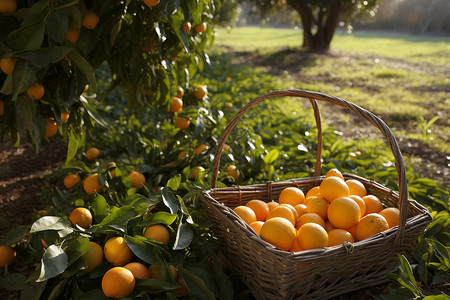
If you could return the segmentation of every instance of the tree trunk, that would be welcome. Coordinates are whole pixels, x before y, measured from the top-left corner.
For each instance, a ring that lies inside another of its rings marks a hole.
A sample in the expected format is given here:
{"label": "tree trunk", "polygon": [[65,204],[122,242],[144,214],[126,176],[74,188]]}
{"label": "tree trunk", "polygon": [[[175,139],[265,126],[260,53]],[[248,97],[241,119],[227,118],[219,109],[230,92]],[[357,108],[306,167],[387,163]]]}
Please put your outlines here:
{"label": "tree trunk", "polygon": [[339,18],[342,12],[343,8],[340,0],[332,0],[330,6],[326,7],[326,10],[322,9],[315,15],[313,13],[310,6],[309,8],[304,2],[296,0],[287,0],[287,3],[300,14],[303,30],[303,43],[302,48],[317,52],[325,52],[329,50],[331,41],[333,37],[339,22]]}

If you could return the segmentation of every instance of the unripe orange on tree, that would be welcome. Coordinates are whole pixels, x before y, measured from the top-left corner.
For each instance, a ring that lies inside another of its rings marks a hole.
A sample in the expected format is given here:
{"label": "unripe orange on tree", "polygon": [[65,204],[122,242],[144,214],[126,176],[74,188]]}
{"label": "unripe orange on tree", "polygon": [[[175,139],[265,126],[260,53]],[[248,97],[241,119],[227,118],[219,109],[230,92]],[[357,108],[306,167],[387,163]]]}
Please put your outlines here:
{"label": "unripe orange on tree", "polygon": [[201,172],[205,171],[205,169],[201,166],[197,166],[191,169],[191,171],[192,171],[189,177],[191,179],[195,179],[197,175]]}
{"label": "unripe orange on tree", "polygon": [[165,226],[161,224],[155,224],[150,226],[146,229],[144,233],[144,237],[149,238],[151,239],[165,244],[168,245],[170,240],[170,233],[166,226]]}
{"label": "unripe orange on tree", "polygon": [[83,207],[78,207],[73,210],[69,216],[69,219],[73,225],[73,226],[77,225],[83,228],[87,228],[92,224],[92,220],[93,220],[91,212],[87,209]]}
{"label": "unripe orange on tree", "polygon": [[207,94],[207,88],[204,86],[196,86],[195,89],[196,89],[194,93],[194,96],[199,99],[203,99]]}
{"label": "unripe orange on tree", "polygon": [[80,176],[77,174],[68,174],[64,179],[64,185],[67,189],[71,189],[72,188],[80,182],[81,180]]}
{"label": "unripe orange on tree", "polygon": [[85,191],[87,193],[91,195],[96,191],[97,193],[101,193],[103,190],[103,189],[99,181],[99,177],[98,173],[94,173],[85,178],[85,179],[83,183],[83,188]]}
{"label": "unripe orange on tree", "polygon": [[135,285],[135,278],[130,270],[122,267],[114,267],[105,273],[102,279],[102,288],[103,292],[107,297],[118,298],[124,298],[128,296],[133,292]]}
{"label": "unripe orange on tree", "polygon": [[0,68],[4,73],[8,75],[13,73],[14,67],[15,69],[15,64],[17,59],[12,57],[8,57],[10,58],[4,58],[0,59]]}
{"label": "unripe orange on tree", "polygon": [[67,32],[65,36],[65,38],[74,44],[78,41],[80,34],[80,29],[78,28],[69,27]]}
{"label": "unripe orange on tree", "polygon": [[146,181],[146,179],[144,175],[136,171],[135,171],[131,173],[130,172],[131,184],[132,186],[138,188],[142,187],[145,183]]}
{"label": "unripe orange on tree", "polygon": [[16,11],[17,8],[17,4],[15,0],[0,0],[0,13],[5,14],[10,14]]}
{"label": "unripe orange on tree", "polygon": [[180,98],[176,97],[173,97],[171,101],[170,113],[171,112],[181,112],[183,107],[183,102]]}
{"label": "unripe orange on tree", "polygon": [[109,262],[115,266],[123,266],[129,262],[133,256],[133,253],[127,244],[124,238],[119,236],[117,236],[109,239],[105,244],[104,249],[104,253],[105,257]]}
{"label": "unripe orange on tree", "polygon": [[52,118],[47,118],[46,121],[47,122],[45,135],[44,136],[48,138],[49,137],[51,137],[55,135],[57,131],[57,125],[56,121]]}
{"label": "unripe orange on tree", "polygon": [[204,22],[200,23],[201,24],[195,26],[194,28],[197,33],[200,33],[205,31],[207,26],[206,22]]}
{"label": "unripe orange on tree", "polygon": [[191,23],[188,21],[184,23],[183,26],[183,30],[186,34],[190,32],[191,28]]}
{"label": "unripe orange on tree", "polygon": [[68,120],[70,116],[69,113],[65,112],[62,112],[61,115],[61,122],[64,123]]}
{"label": "unripe orange on tree", "polygon": [[38,100],[42,98],[44,95],[45,91],[44,87],[40,84],[36,82],[36,83],[29,87],[27,91],[27,95],[32,99],[34,100]]}
{"label": "unripe orange on tree", "polygon": [[98,15],[94,12],[90,10],[87,10],[84,17],[82,21],[82,26],[88,29],[94,29],[97,27],[99,20],[99,19]]}
{"label": "unripe orange on tree", "polygon": [[11,264],[16,256],[16,251],[15,253],[14,249],[9,246],[0,246],[0,267],[4,267],[7,265]]}
{"label": "unripe orange on tree", "polygon": [[98,158],[100,154],[100,150],[99,149],[95,147],[90,147],[86,152],[86,158],[89,160],[94,160]]}
{"label": "unripe orange on tree", "polygon": [[103,250],[101,246],[95,242],[89,241],[89,247],[87,252],[83,254],[83,257],[86,263],[87,267],[87,268],[82,270],[83,272],[88,273],[92,271],[96,268],[102,263],[103,259]]}
{"label": "unripe orange on tree", "polygon": [[180,129],[183,130],[188,128],[190,124],[190,120],[189,120],[186,118],[178,116],[176,116],[175,119],[175,126]]}
{"label": "unripe orange on tree", "polygon": [[187,156],[187,152],[183,150],[184,151],[179,152],[178,156],[177,157],[178,160],[180,160],[186,157]]}
{"label": "unripe orange on tree", "polygon": [[158,5],[160,1],[161,0],[144,0],[144,3],[149,7],[153,7]]}

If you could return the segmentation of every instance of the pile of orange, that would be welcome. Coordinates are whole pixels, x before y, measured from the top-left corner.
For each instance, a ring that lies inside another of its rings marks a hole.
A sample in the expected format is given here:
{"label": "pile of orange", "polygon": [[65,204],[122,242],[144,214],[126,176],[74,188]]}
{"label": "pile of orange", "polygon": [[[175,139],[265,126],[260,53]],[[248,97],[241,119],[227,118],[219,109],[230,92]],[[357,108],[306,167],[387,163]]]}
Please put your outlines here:
{"label": "pile of orange", "polygon": [[363,183],[354,179],[345,180],[341,172],[335,168],[328,172],[320,185],[309,189],[305,195],[303,191],[296,187],[286,187],[280,194],[277,202],[273,201],[267,203],[261,200],[251,200],[244,206],[238,206],[233,210],[245,222],[264,240],[281,250],[295,252],[306,250],[340,245],[346,242],[352,243],[366,239],[378,233],[382,232],[399,224],[399,209],[391,207],[384,208],[382,202],[374,195],[369,195]]}

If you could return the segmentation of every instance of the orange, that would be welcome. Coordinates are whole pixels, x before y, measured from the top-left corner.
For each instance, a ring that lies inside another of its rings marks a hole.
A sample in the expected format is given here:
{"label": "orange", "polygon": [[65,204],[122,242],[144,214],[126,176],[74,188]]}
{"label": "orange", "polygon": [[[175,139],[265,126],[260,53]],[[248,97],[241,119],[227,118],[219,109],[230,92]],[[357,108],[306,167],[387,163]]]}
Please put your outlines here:
{"label": "orange", "polygon": [[240,175],[240,172],[235,165],[230,165],[226,170],[226,174],[229,176],[233,177],[235,181],[237,181]]}
{"label": "orange", "polygon": [[110,238],[105,244],[104,247],[104,253],[105,257],[109,262],[115,266],[123,266],[129,262],[133,256],[133,253],[127,244],[124,238],[119,236]]}
{"label": "orange", "polygon": [[94,12],[90,10],[87,10],[84,17],[82,21],[82,26],[88,29],[95,29],[97,26],[99,22],[99,18],[97,14]]}
{"label": "orange", "polygon": [[135,285],[135,279],[132,272],[126,268],[120,267],[114,267],[105,273],[102,279],[102,289],[104,294],[108,297],[119,298],[123,298],[129,296],[133,292]]}
{"label": "orange", "polygon": [[255,231],[255,232],[259,237],[260,235],[261,229],[264,223],[263,221],[255,221],[248,225]]}
{"label": "orange", "polygon": [[165,226],[161,224],[150,225],[144,232],[144,237],[149,238],[151,239],[165,244],[168,245],[170,238],[170,233],[166,226]]}
{"label": "orange", "polygon": [[145,183],[146,181],[146,179],[144,175],[136,171],[135,171],[131,173],[130,172],[131,184],[132,186],[138,188],[142,187]]}
{"label": "orange", "polygon": [[0,246],[0,267],[5,267],[6,265],[10,265],[14,260],[16,256],[16,251],[15,253],[14,249],[9,246]]}
{"label": "orange", "polygon": [[44,136],[48,138],[53,136],[56,134],[57,130],[57,125],[56,121],[52,118],[47,118],[46,121],[47,122],[45,135]]}
{"label": "orange", "polygon": [[328,235],[323,227],[315,223],[306,223],[299,228],[297,234],[297,241],[298,245],[302,250],[306,250],[320,248],[328,246]]}
{"label": "orange", "polygon": [[307,213],[306,210],[306,205],[303,204],[299,204],[293,207],[296,209],[298,217],[302,216],[303,214]]}
{"label": "orange", "polygon": [[74,44],[78,41],[80,34],[80,29],[78,28],[69,27],[69,28],[66,34],[65,38]]}
{"label": "orange", "polygon": [[191,171],[192,171],[189,177],[191,179],[195,179],[200,172],[204,172],[206,170],[201,166],[197,166],[191,169]]}
{"label": "orange", "polygon": [[256,216],[257,221],[265,221],[268,215],[270,210],[268,204],[265,202],[261,200],[253,199],[255,200],[251,200],[245,205],[253,210]]}
{"label": "orange", "polygon": [[194,28],[197,33],[200,33],[205,31],[206,30],[206,26],[207,26],[206,22],[204,22],[200,24],[195,26]]}
{"label": "orange", "polygon": [[327,218],[327,212],[329,203],[324,198],[318,197],[313,197],[308,203],[306,206],[306,212],[309,213],[315,213],[322,217],[322,219],[326,220]]}
{"label": "orange", "polygon": [[61,115],[61,122],[64,123],[68,120],[70,116],[69,113],[65,112],[62,112]]}
{"label": "orange", "polygon": [[187,156],[187,152],[183,150],[184,151],[179,152],[178,156],[177,157],[178,160],[180,160],[186,157]]}
{"label": "orange", "polygon": [[180,98],[176,97],[173,97],[171,101],[170,113],[171,112],[181,112],[183,107],[183,102]]}
{"label": "orange", "polygon": [[295,239],[290,249],[289,248],[289,252],[298,252],[303,250],[300,248],[298,244],[297,239]]}
{"label": "orange", "polygon": [[94,173],[85,178],[85,179],[83,183],[83,187],[86,193],[90,194],[90,195],[94,194],[95,191],[100,194],[103,190],[102,186],[101,186],[99,181],[99,177],[98,173]]}
{"label": "orange", "polygon": [[90,147],[86,152],[86,156],[88,160],[94,160],[98,158],[100,154],[100,150],[99,149],[95,147]]}
{"label": "orange", "polygon": [[391,228],[395,226],[398,226],[399,222],[400,211],[397,208],[391,207],[387,208],[386,208],[380,211],[379,214],[383,216],[386,220],[388,222],[389,228]]}
{"label": "orange", "polygon": [[203,99],[207,94],[207,90],[205,86],[196,86],[195,89],[196,89],[194,93],[194,96],[199,99]]}
{"label": "orange", "polygon": [[332,177],[326,177],[322,182],[320,185],[320,192],[321,196],[327,200],[328,202],[332,202],[335,199],[341,197],[348,197],[349,193],[349,189],[347,185],[344,180],[340,178],[335,176],[330,176]]}
{"label": "orange", "polygon": [[0,116],[3,116],[4,114],[4,102],[0,100]]}
{"label": "orange", "polygon": [[89,247],[87,252],[83,254],[83,257],[86,263],[87,267],[88,268],[81,270],[84,272],[88,273],[95,269],[96,268],[102,263],[103,259],[103,250],[101,246],[95,242],[89,241]]}
{"label": "orange", "polygon": [[224,144],[223,149],[223,151],[228,152],[230,151],[230,146],[228,144]]}
{"label": "orange", "polygon": [[269,219],[262,225],[260,233],[260,237],[267,242],[284,251],[288,251],[291,247],[294,241],[295,241],[296,233],[295,227],[293,226],[291,222],[284,218],[278,217],[273,218]]}
{"label": "orange", "polygon": [[296,221],[294,212],[287,206],[283,205],[279,205],[271,210],[268,215],[266,221],[266,223],[269,219],[277,217],[285,218],[287,220],[294,226]]}
{"label": "orange", "polygon": [[343,229],[335,229],[328,232],[328,245],[329,247],[343,244],[346,241],[352,243],[354,243],[354,239],[350,232],[347,231]]}
{"label": "orange", "polygon": [[366,205],[364,201],[360,196],[354,195],[350,195],[349,198],[353,199],[358,205],[360,207],[361,217],[365,215],[366,211]]}
{"label": "orange", "polygon": [[15,69],[15,64],[17,59],[12,57],[8,57],[10,58],[4,58],[0,59],[0,68],[4,73],[8,75],[13,73],[14,67]]}
{"label": "orange", "polygon": [[176,90],[175,97],[182,98],[184,95],[184,89],[180,86],[176,86]]}
{"label": "orange", "polygon": [[16,11],[17,7],[17,4],[15,0],[1,0],[0,3],[0,13],[5,14],[10,14]]}
{"label": "orange", "polygon": [[325,222],[325,226],[324,227],[327,232],[331,232],[329,231],[336,229],[336,227],[334,227],[328,220]]}
{"label": "orange", "polygon": [[339,197],[329,204],[327,215],[330,222],[334,227],[347,230],[351,228],[357,224],[361,217],[361,214],[359,206],[354,200],[348,197]]}
{"label": "orange", "polygon": [[325,223],[324,219],[319,216],[318,214],[314,213],[307,213],[305,214],[304,214],[297,219],[295,227],[298,229],[305,224],[310,223],[315,223],[323,227],[325,227]]}
{"label": "orange", "polygon": [[[294,206],[291,205],[286,203],[282,203],[284,204],[280,204],[279,206],[285,206],[287,207],[293,212],[295,220],[297,220],[299,217],[298,213]],[[294,225],[295,227],[295,224]]]}
{"label": "orange", "polygon": [[186,21],[183,25],[183,30],[186,34],[190,32],[191,28],[191,23],[187,21],[187,23]]}
{"label": "orange", "polygon": [[188,128],[190,124],[190,120],[189,120],[186,118],[178,116],[176,116],[175,119],[175,127],[179,128],[179,129],[183,130]]}
{"label": "orange", "polygon": [[207,148],[207,146],[203,144],[199,145],[194,148],[194,155],[198,155],[202,152]]}
{"label": "orange", "polygon": [[72,222],[73,226],[77,225],[84,228],[88,228],[92,223],[93,218],[91,212],[87,209],[83,207],[78,207],[73,210],[69,216],[69,220]]}
{"label": "orange", "polygon": [[80,176],[77,174],[68,174],[64,179],[64,185],[67,189],[71,189],[72,188],[80,182],[81,180]]}
{"label": "orange", "polygon": [[306,195],[305,194],[305,198],[307,198],[311,196],[320,196],[320,186],[316,186],[314,187],[309,190],[308,191]]}
{"label": "orange", "polygon": [[273,209],[274,208],[280,205],[278,204],[280,203],[273,201],[271,201],[267,203],[269,207],[269,211],[272,211]]}
{"label": "orange", "polygon": [[115,175],[115,170],[117,167],[116,163],[114,162],[109,162],[105,167],[105,168],[109,173],[112,178],[114,178],[116,174]]}
{"label": "orange", "polygon": [[238,206],[233,209],[233,210],[236,214],[248,224],[250,224],[256,221],[257,221],[256,215],[254,211],[249,207],[245,206]]}
{"label": "orange", "polygon": [[389,225],[385,218],[381,215],[376,213],[370,213],[363,217],[356,226],[355,233],[357,240],[361,241],[383,231],[389,229]]}
{"label": "orange", "polygon": [[161,0],[144,0],[144,3],[149,7],[153,7],[158,5],[160,1]]}
{"label": "orange", "polygon": [[34,100],[38,100],[42,98],[43,97],[45,92],[44,87],[40,84],[36,82],[32,86],[28,88],[27,93],[27,94],[30,98]]}
{"label": "orange", "polygon": [[144,264],[137,262],[131,262],[123,267],[129,270],[130,270],[133,275],[135,279],[146,279],[150,278],[150,274],[149,270]]}
{"label": "orange", "polygon": [[334,168],[335,169],[331,169],[326,173],[325,177],[327,177],[325,178],[333,176],[341,178],[343,181],[344,179],[344,178],[342,174],[338,169]]}
{"label": "orange", "polygon": [[322,200],[318,200],[316,199],[321,199],[325,200],[320,194],[316,194],[318,195],[310,196],[306,198],[305,199],[303,203],[306,207],[310,201],[313,200],[317,201],[321,201]]}
{"label": "orange", "polygon": [[83,92],[84,93],[86,93],[87,92],[89,88],[89,84],[86,84],[84,89]]}
{"label": "orange", "polygon": [[362,198],[366,205],[366,210],[365,215],[367,215],[371,213],[379,213],[383,208],[382,202],[379,199],[379,198],[374,195],[369,195],[362,197]]}
{"label": "orange", "polygon": [[359,181],[354,179],[350,179],[346,181],[346,182],[349,188],[349,195],[356,195],[362,197],[366,196],[367,194],[367,192],[365,186]]}
{"label": "orange", "polygon": [[279,197],[279,201],[277,201],[281,204],[285,203],[290,204],[293,206],[303,203],[305,199],[304,193],[298,188],[296,187],[288,187],[284,189],[280,193]]}
{"label": "orange", "polygon": [[225,108],[228,109],[234,108],[232,107],[234,106],[233,103],[227,101],[225,104]]}
{"label": "orange", "polygon": [[[163,281],[166,280],[163,274],[163,267],[160,265],[151,265],[149,268],[150,278],[161,280]],[[174,280],[177,276],[178,271],[177,270],[173,265],[169,265],[169,267],[173,278]]]}

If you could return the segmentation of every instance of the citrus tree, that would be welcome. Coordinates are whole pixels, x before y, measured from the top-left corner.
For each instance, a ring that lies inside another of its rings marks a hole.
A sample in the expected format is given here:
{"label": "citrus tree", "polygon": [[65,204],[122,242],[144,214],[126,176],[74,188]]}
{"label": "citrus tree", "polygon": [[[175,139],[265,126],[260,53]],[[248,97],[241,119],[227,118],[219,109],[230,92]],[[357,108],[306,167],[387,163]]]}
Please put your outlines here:
{"label": "citrus tree", "polygon": [[[192,77],[208,58],[203,52],[204,47],[213,39],[211,21],[216,5],[220,5],[220,1],[173,1],[169,0],[155,1],[81,1],[77,0],[31,1],[4,0],[0,2],[0,53],[1,59],[0,88],[0,139],[7,135],[13,145],[19,145],[21,136],[26,135],[37,152],[43,140],[60,132],[74,145],[81,147],[85,137],[81,125],[92,127],[95,123],[106,126],[92,102],[92,98],[105,99],[110,92],[120,87],[120,98],[127,108],[140,108],[151,105],[155,108],[167,108],[176,85],[187,88]],[[107,74],[103,85],[97,87],[96,76],[100,70]],[[92,96],[85,98],[85,92]]]}

